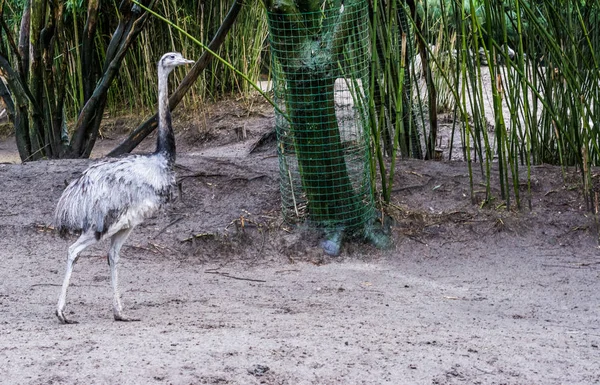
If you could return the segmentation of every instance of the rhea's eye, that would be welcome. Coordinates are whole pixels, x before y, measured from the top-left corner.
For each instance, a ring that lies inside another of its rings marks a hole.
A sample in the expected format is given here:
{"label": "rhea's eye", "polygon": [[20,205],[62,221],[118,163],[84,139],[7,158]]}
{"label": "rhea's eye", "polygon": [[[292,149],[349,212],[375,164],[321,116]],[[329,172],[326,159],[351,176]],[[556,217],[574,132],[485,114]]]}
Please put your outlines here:
{"label": "rhea's eye", "polygon": [[170,58],[171,59],[175,59],[175,55],[170,55],[169,59]]}

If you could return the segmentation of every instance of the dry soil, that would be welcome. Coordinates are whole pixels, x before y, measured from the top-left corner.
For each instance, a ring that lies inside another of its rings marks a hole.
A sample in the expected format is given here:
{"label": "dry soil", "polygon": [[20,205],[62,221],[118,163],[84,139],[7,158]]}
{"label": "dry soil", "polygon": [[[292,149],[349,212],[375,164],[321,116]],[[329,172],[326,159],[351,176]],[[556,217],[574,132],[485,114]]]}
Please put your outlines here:
{"label": "dry soil", "polygon": [[[269,107],[228,103],[202,113],[197,122],[178,119],[178,198],[168,208],[135,230],[124,249],[120,272],[124,305],[128,314],[142,321],[123,324],[112,319],[107,242],[87,250],[75,267],[66,312],[80,324],[62,326],[54,315],[68,247],[76,237],[60,238],[51,226],[54,207],[65,185],[94,160],[57,160],[18,164],[13,137],[0,142],[0,170],[0,383],[9,384],[595,384],[600,383],[600,259],[596,219],[586,208],[575,172],[550,166],[533,167],[531,206],[528,210],[527,187],[520,187],[525,209],[502,206],[499,199],[481,207],[483,187],[476,171],[472,199],[466,163],[402,160],[396,175],[392,203],[385,211],[394,219],[391,234],[395,245],[389,250],[378,250],[357,240],[346,242],[339,257],[327,257],[319,247],[320,234],[284,224],[279,211],[278,169],[274,143],[268,142],[250,151],[259,138],[274,126]],[[100,156],[123,139],[119,130],[107,130],[94,156]],[[151,137],[141,150],[153,147]]]}

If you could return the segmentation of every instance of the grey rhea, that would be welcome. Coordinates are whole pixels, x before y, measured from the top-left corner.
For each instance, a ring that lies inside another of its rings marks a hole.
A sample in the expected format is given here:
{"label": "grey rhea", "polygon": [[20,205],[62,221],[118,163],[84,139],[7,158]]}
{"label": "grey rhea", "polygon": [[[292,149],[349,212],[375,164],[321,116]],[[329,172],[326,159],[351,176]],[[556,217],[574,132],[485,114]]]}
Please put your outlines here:
{"label": "grey rhea", "polygon": [[173,168],[176,154],[175,141],[168,104],[168,75],[175,67],[195,62],[185,59],[180,53],[167,53],[160,60],[158,64],[158,131],[156,151],[152,154],[132,155],[123,158],[103,160],[84,171],[82,175],[67,186],[58,202],[55,214],[55,226],[61,232],[80,231],[81,235],[68,249],[66,271],[56,311],[56,315],[62,323],[76,323],[65,316],[66,295],[74,265],[82,251],[101,240],[111,238],[111,244],[108,254],[113,292],[113,309],[115,321],[133,321],[123,315],[119,292],[118,275],[119,254],[121,248],[134,227],[156,212],[159,208],[169,200],[175,180],[175,174]]}

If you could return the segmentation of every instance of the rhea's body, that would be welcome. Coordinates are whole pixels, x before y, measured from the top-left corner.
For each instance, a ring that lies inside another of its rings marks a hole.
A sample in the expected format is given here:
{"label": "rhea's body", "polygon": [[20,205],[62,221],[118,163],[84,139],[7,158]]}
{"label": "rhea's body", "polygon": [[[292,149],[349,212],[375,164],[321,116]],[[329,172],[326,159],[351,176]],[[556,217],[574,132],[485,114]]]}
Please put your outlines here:
{"label": "rhea's body", "polygon": [[55,225],[59,231],[69,231],[94,232],[96,239],[103,239],[111,228],[133,228],[155,213],[170,200],[175,179],[175,174],[166,156],[161,153],[146,155],[133,155],[122,159],[102,161],[90,167],[77,179],[70,183],[63,193],[57,205],[55,216]]}

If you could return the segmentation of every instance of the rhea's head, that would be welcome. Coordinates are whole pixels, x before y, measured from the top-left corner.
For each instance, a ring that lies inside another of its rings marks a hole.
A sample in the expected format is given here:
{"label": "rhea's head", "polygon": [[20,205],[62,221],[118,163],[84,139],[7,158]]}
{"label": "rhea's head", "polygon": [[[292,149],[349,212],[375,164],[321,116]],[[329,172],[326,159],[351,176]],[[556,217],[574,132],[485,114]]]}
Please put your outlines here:
{"label": "rhea's head", "polygon": [[175,67],[187,64],[193,64],[194,62],[193,60],[189,60],[184,58],[180,53],[176,52],[173,52],[164,54],[158,63],[159,72],[161,70],[167,73],[171,72]]}

